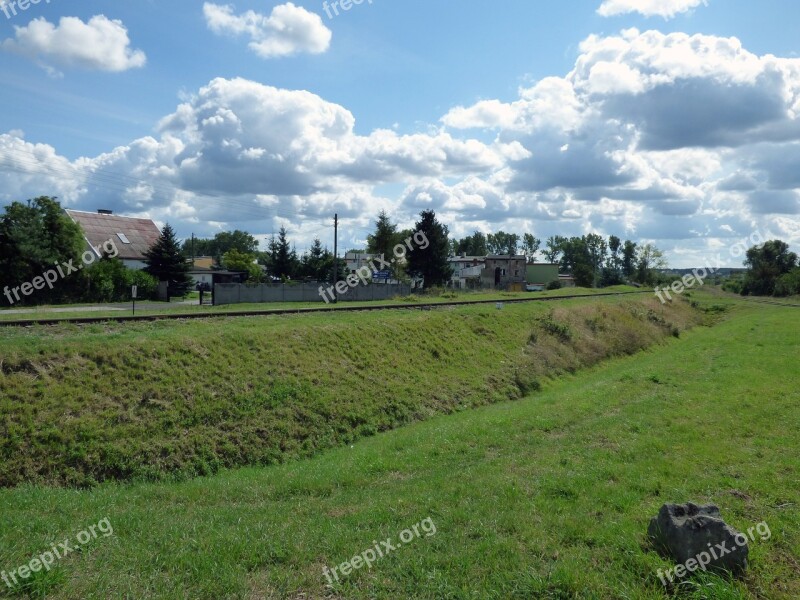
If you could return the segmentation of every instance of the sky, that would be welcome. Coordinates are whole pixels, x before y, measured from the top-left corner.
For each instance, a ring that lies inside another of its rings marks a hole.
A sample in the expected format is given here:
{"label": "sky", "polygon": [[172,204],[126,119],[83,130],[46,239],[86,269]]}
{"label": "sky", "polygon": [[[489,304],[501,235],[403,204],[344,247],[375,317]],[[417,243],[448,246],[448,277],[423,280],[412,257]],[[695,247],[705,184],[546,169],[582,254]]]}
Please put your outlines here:
{"label": "sky", "polygon": [[334,213],[340,216],[340,249],[363,247],[381,209],[403,227],[412,227],[420,211],[433,208],[454,237],[501,230],[545,238],[599,233],[657,245],[674,268],[707,265],[742,266],[730,250],[744,242],[780,238],[800,252],[800,39],[796,34],[800,5],[794,0],[576,0],[567,2],[447,0],[276,1],[126,0],[0,0],[0,206],[42,195],[57,196],[65,207],[92,212],[101,208],[171,224],[182,238],[242,228],[264,242],[283,226],[301,254],[317,238],[332,248]]}

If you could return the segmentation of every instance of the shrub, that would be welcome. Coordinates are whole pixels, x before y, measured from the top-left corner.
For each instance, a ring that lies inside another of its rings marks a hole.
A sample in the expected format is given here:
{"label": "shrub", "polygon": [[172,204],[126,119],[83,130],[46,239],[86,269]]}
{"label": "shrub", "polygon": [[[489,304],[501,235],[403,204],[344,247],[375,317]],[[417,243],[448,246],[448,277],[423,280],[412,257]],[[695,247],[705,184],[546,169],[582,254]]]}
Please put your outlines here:
{"label": "shrub", "polygon": [[554,280],[547,284],[546,289],[549,290],[558,290],[562,288],[562,283],[558,280]]}
{"label": "shrub", "polygon": [[777,297],[785,297],[800,294],[800,268],[798,268],[789,273],[780,276],[776,281],[773,295]]}
{"label": "shrub", "polygon": [[86,271],[86,290],[84,294],[84,300],[90,302],[120,302],[130,300],[131,285],[138,285],[138,297],[142,299],[154,299],[157,294],[158,282],[151,276],[143,271],[137,271],[126,268],[119,259],[104,258]]}
{"label": "shrub", "polygon": [[563,342],[569,341],[572,337],[572,333],[568,325],[557,322],[550,316],[540,319],[539,321],[543,330],[552,335],[559,338]]}
{"label": "shrub", "polygon": [[130,291],[130,287],[135,284],[138,288],[138,298],[147,299],[153,300],[158,298],[158,281],[153,277],[144,271],[132,270],[127,270],[127,276],[126,297],[122,298],[127,301]]}
{"label": "shrub", "polygon": [[722,282],[722,290],[728,292],[738,294],[742,294],[743,290],[743,282],[741,277],[732,277]]}

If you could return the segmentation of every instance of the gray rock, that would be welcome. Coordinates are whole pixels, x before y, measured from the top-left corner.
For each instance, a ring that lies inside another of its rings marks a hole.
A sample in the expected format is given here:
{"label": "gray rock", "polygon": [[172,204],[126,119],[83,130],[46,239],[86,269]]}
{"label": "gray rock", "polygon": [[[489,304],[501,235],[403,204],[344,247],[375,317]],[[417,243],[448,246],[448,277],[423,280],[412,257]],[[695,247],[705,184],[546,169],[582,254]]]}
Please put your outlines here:
{"label": "gray rock", "polygon": [[739,532],[725,523],[721,516],[719,508],[713,505],[699,506],[692,503],[681,505],[665,504],[651,521],[647,533],[657,549],[664,555],[687,567],[690,572],[703,568],[715,571],[729,571],[738,575],[747,568],[748,548],[746,535]]}

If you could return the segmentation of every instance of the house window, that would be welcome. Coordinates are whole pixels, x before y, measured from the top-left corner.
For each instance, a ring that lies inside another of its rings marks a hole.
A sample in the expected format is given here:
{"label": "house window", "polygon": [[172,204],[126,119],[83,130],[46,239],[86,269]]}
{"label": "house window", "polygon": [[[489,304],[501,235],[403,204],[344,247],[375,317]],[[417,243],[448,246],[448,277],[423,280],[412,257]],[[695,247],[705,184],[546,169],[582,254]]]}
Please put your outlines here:
{"label": "house window", "polygon": [[120,240],[123,244],[132,244],[124,233],[118,233],[116,234]]}
{"label": "house window", "polygon": [[504,276],[506,275],[506,269],[502,269],[501,273],[503,277]]}
{"label": "house window", "polygon": [[515,270],[515,277],[518,277],[519,275],[519,271],[517,270]]}

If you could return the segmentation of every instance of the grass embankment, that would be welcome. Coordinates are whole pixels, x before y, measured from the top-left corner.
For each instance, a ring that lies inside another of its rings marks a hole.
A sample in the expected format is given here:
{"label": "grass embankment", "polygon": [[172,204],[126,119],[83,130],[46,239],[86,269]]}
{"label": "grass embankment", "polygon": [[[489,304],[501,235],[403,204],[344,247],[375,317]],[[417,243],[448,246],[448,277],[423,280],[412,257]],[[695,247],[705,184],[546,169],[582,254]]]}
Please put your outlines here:
{"label": "grass embankment", "polygon": [[[800,376],[797,365],[800,313],[795,309],[720,299],[714,303],[734,306],[729,318],[713,328],[698,327],[668,344],[545,384],[543,391],[518,402],[507,402],[411,425],[308,460],[265,468],[242,469],[182,483],[108,484],[85,491],[27,487],[0,491],[0,568],[14,569],[59,541],[108,515],[116,534],[62,560],[52,572],[37,574],[32,591],[47,591],[53,599],[103,598],[286,599],[565,599],[569,598],[651,600],[668,598],[655,572],[671,566],[651,551],[645,539],[648,520],[665,501],[718,503],[727,521],[742,531],[766,520],[773,537],[751,544],[750,569],[744,580],[731,582],[714,577],[685,584],[678,598],[795,600],[800,594],[800,517],[798,491],[800,476]],[[395,541],[403,529],[430,517],[438,528],[435,536],[419,538],[327,589],[322,567],[338,565],[387,537]],[[488,315],[472,315],[476,327],[495,328]],[[467,378],[472,364],[463,364],[462,371]]]}
{"label": "grass embankment", "polygon": [[634,353],[679,332],[695,322],[696,314],[683,302],[663,307],[651,296],[632,299],[574,300],[556,306],[536,304],[464,307],[438,311],[403,311],[169,323],[107,324],[81,327],[67,326],[1,332],[0,378],[0,487],[29,482],[83,486],[106,480],[206,475],[225,467],[269,464],[304,456],[432,416],[520,397],[539,388],[545,379],[618,355]]}

